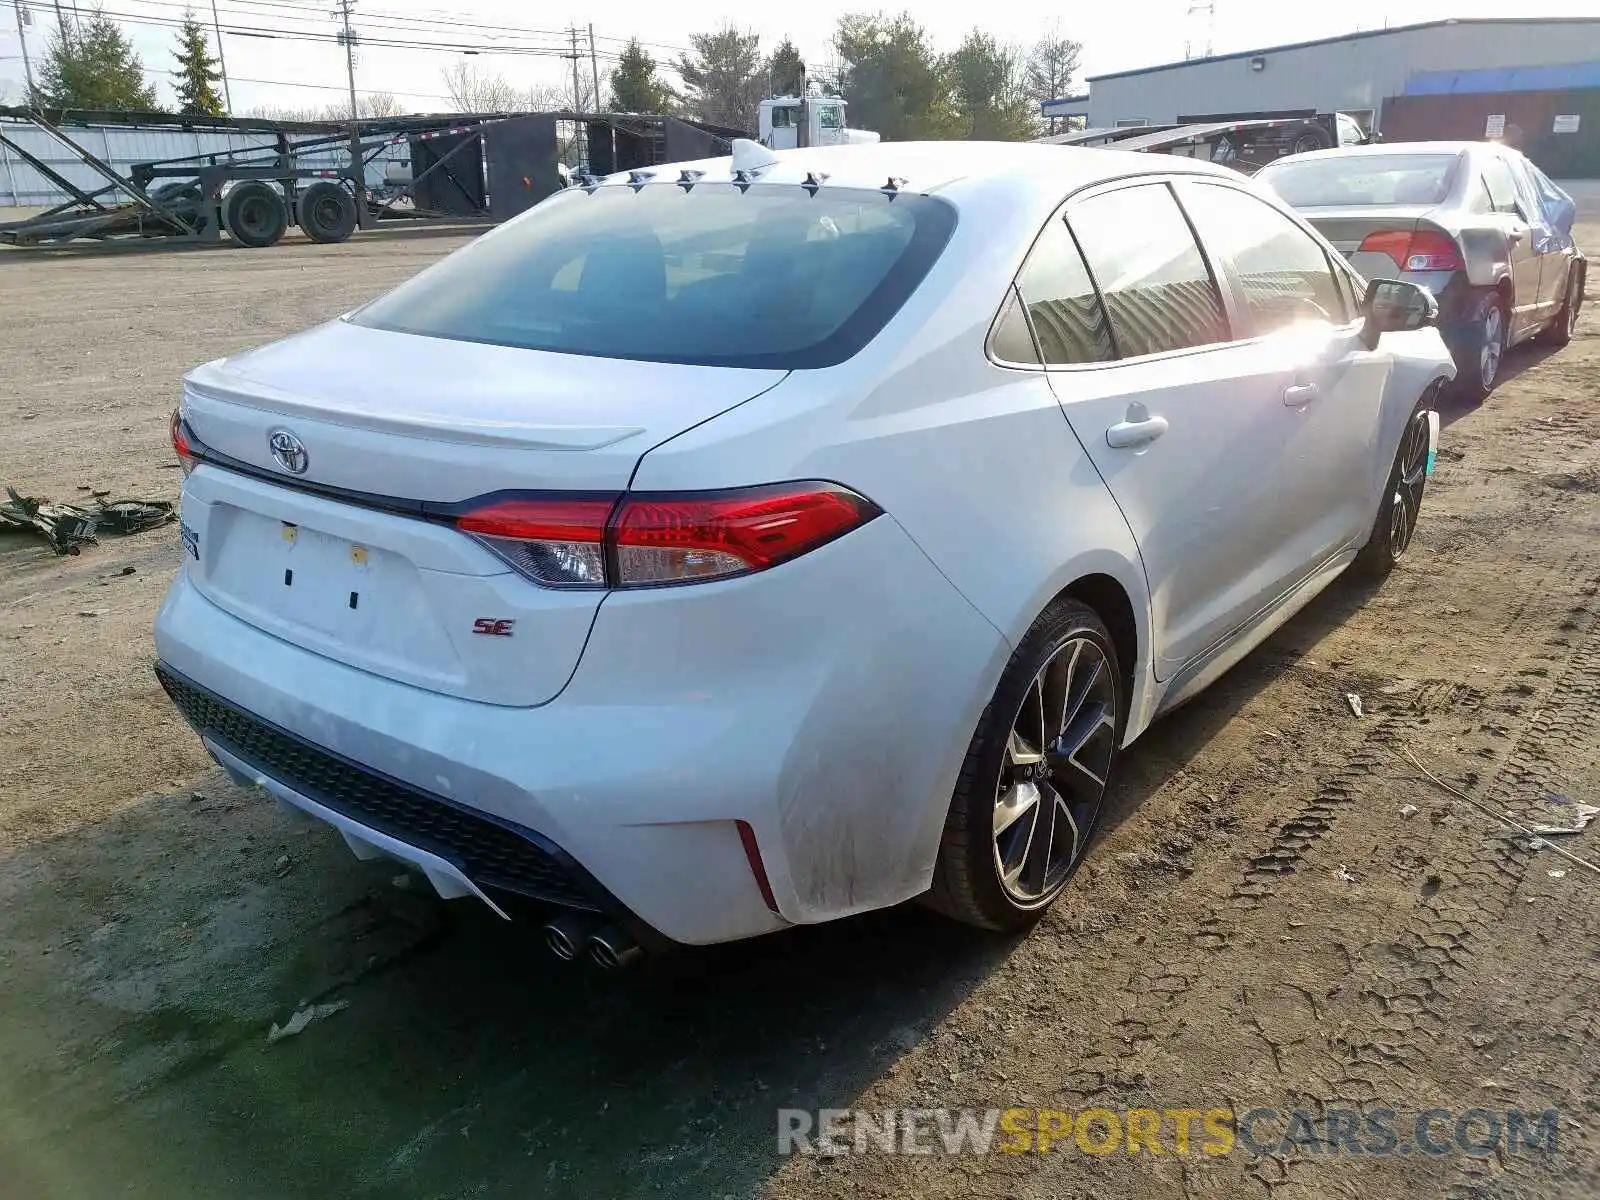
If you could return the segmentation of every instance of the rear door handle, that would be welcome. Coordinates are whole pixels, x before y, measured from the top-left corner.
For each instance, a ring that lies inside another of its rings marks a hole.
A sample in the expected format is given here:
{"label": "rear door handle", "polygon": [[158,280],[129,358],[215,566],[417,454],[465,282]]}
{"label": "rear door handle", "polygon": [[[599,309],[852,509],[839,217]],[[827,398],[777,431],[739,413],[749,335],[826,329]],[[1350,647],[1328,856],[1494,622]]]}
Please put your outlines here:
{"label": "rear door handle", "polygon": [[1130,417],[1108,428],[1106,436],[1108,444],[1114,448],[1133,448],[1146,445],[1163,435],[1169,429],[1169,423],[1164,417],[1148,415],[1137,416],[1130,412]]}
{"label": "rear door handle", "polygon": [[1318,398],[1321,391],[1315,382],[1289,385],[1283,393],[1283,401],[1286,406],[1299,408]]}

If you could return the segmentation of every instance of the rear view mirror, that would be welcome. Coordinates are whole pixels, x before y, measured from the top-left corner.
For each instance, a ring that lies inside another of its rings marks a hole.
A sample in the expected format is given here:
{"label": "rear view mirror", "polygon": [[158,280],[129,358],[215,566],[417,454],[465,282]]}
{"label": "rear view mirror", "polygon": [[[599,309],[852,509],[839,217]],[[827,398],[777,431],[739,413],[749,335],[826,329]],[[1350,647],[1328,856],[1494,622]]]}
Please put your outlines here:
{"label": "rear view mirror", "polygon": [[1382,333],[1410,331],[1437,324],[1439,315],[1437,301],[1426,288],[1402,280],[1380,279],[1369,282],[1362,307],[1364,318],[1363,338],[1369,349],[1375,348]]}

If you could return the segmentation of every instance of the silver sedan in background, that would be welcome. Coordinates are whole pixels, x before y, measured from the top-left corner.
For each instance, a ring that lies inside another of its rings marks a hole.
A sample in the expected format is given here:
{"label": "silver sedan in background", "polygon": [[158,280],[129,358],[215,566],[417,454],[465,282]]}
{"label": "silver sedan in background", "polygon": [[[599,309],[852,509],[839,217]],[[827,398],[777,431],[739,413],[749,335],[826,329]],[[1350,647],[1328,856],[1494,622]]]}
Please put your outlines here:
{"label": "silver sedan in background", "polygon": [[1505,350],[1534,336],[1558,346],[1569,342],[1582,304],[1586,263],[1572,236],[1575,206],[1571,198],[1519,152],[1495,143],[1422,142],[1339,148],[1285,157],[1263,169],[1256,177],[1307,218],[1366,278],[1400,278],[1429,288],[1440,302],[1442,329],[1458,368],[1456,389],[1468,399],[1481,400],[1493,389]]}

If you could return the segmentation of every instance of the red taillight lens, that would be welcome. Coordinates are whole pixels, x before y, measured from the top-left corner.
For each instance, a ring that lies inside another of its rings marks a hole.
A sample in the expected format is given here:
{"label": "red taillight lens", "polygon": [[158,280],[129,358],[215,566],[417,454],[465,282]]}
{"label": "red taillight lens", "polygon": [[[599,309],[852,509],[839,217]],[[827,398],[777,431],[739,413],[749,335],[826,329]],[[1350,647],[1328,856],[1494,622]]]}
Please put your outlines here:
{"label": "red taillight lens", "polygon": [[1418,231],[1412,235],[1403,266],[1407,271],[1441,271],[1462,269],[1464,263],[1456,243],[1448,234],[1435,231]]}
{"label": "red taillight lens", "polygon": [[685,583],[759,571],[813,550],[879,515],[876,505],[846,488],[826,483],[797,483],[706,494],[613,497],[516,497],[493,501],[453,519],[457,528],[473,536],[525,576],[545,586],[601,588]]}
{"label": "red taillight lens", "polygon": [[1365,238],[1358,249],[1362,252],[1380,253],[1390,257],[1400,269],[1410,271],[1441,271],[1462,269],[1463,263],[1459,249],[1452,237],[1440,231],[1396,231],[1376,231]]}
{"label": "red taillight lens", "polygon": [[173,447],[185,476],[192,472],[196,464],[196,456],[190,443],[188,432],[182,416],[181,409],[175,409],[170,420],[170,434]]}
{"label": "red taillight lens", "polygon": [[587,498],[515,498],[495,501],[455,519],[456,527],[472,535],[525,576],[547,586],[577,588],[600,588],[606,585],[604,541],[607,520],[615,504],[615,497]]}
{"label": "red taillight lens", "polygon": [[613,527],[620,586],[684,582],[762,570],[818,547],[878,515],[878,510],[862,497],[836,485],[807,483],[756,488],[713,496],[665,496],[625,500]]}

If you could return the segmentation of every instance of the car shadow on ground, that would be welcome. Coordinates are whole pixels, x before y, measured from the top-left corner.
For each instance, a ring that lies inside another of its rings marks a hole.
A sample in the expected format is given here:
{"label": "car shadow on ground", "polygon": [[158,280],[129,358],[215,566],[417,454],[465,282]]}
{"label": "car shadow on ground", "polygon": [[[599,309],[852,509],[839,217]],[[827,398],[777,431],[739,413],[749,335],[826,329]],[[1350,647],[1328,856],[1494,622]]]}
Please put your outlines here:
{"label": "car shadow on ground", "polygon": [[[1526,343],[1511,350],[1504,356],[1496,389],[1502,387],[1562,352],[1563,348],[1537,343]],[[1494,392],[1482,403],[1472,403],[1447,390],[1438,405],[1442,425],[1446,428],[1486,404],[1494,403]]]}
{"label": "car shadow on ground", "polygon": [[[190,999],[159,1004],[95,1042],[90,1060],[55,1065],[71,1082],[54,1082],[49,1127],[9,1146],[0,1120],[0,1169],[14,1180],[68,1180],[79,1185],[38,1194],[100,1194],[113,1178],[130,1182],[129,1195],[329,1196],[750,1196],[778,1168],[777,1109],[849,1106],[1028,939],[987,935],[955,926],[914,906],[736,945],[679,952],[617,975],[552,959],[533,925],[505,925],[480,908],[440,904],[391,886],[392,868],[361,877],[366,894],[351,904],[337,894],[360,870],[320,827],[293,845],[297,869],[233,901],[256,949],[210,971],[229,978],[188,982]],[[1363,603],[1371,590],[1337,583],[1195,702],[1157,724],[1127,756],[1104,820],[1113,830],[1209,743],[1244,703]],[[169,879],[184,872],[214,891],[218,883],[191,862],[237,854],[238,821],[275,829],[243,793],[187,847],[176,848],[139,829],[185,818],[186,794],[146,802],[43,851],[44,874],[70,879],[73,868],[118,853],[121,872]],[[123,974],[155,971],[184,945],[123,920]],[[348,1000],[349,1007],[290,1040],[269,1044],[263,1012],[284,1015],[302,1000]],[[30,1022],[40,1045],[66,1039],[80,995],[52,1014],[50,997],[34,992]],[[0,1083],[0,1116],[21,1113],[48,1069]],[[1033,937],[1093,938],[1053,915]],[[0,1061],[21,1059],[16,1027],[0,1035]],[[1066,907],[1095,902],[1087,873],[1072,886],[1085,892]],[[284,912],[304,915],[299,933],[278,930]],[[183,923],[203,940],[216,920]]]}

